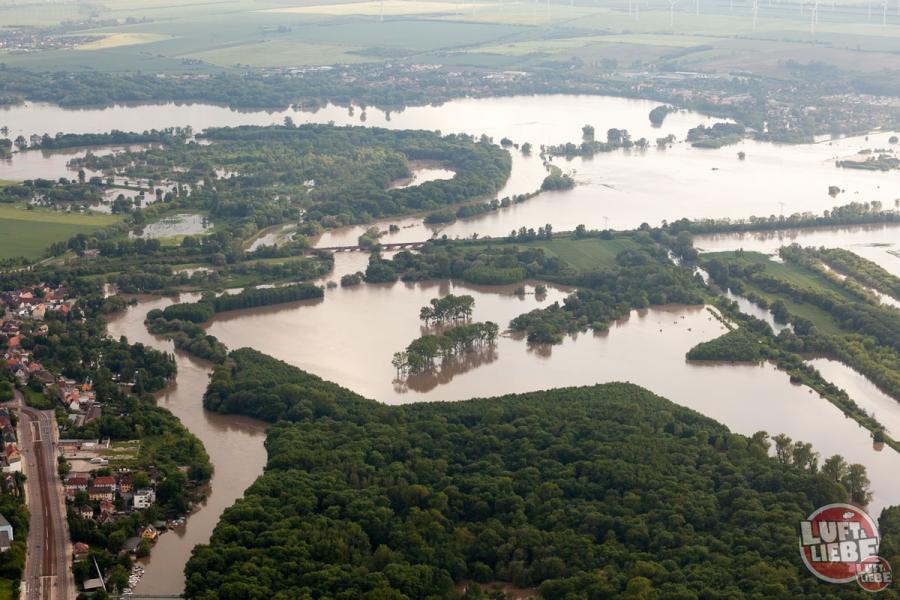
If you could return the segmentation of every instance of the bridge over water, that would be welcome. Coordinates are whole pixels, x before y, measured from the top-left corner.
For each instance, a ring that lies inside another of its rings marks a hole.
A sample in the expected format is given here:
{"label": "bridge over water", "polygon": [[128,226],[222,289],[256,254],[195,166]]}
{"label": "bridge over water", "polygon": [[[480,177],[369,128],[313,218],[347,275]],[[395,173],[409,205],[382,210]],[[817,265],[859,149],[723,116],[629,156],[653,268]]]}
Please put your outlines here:
{"label": "bridge over water", "polygon": [[[421,248],[427,242],[422,241],[418,242],[390,243],[383,243],[377,245],[382,250],[391,250],[414,249]],[[349,246],[341,246],[319,247],[313,249],[316,250],[326,250],[336,252],[368,251],[372,249],[371,247],[366,247],[358,245],[353,245]]]}

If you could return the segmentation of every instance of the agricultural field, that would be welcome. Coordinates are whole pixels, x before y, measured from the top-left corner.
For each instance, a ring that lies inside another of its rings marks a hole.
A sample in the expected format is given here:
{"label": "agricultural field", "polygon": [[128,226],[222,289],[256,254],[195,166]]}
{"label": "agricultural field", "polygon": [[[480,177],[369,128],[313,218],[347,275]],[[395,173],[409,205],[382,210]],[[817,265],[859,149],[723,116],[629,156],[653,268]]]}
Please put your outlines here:
{"label": "agricultural field", "polygon": [[121,217],[108,215],[72,214],[38,210],[27,210],[15,207],[0,206],[0,259],[19,257],[34,259],[40,258],[44,252],[52,243],[66,240],[80,233],[89,233],[98,229],[118,222]]}
{"label": "agricultural field", "polygon": [[0,53],[0,59],[9,65],[41,70],[81,70],[208,73],[232,68],[306,66],[394,60],[421,61],[511,69],[538,66],[548,56],[556,60],[612,61],[622,66],[666,61],[688,69],[727,71],[747,68],[771,75],[783,74],[785,55],[799,62],[819,61],[854,70],[900,69],[900,15],[897,10],[870,9],[865,3],[855,1],[820,7],[818,23],[812,24],[810,9],[801,3],[760,4],[755,18],[749,1],[697,0],[677,4],[670,12],[668,2],[657,0],[640,5],[621,0],[555,0],[551,2],[419,0],[296,1],[246,0],[175,3],[162,0],[127,0],[110,4],[55,4],[52,12],[39,3],[0,7],[0,22],[17,26],[53,26],[64,21],[85,23],[83,29],[69,27],[66,35],[95,35],[103,37],[75,48],[20,53]]}
{"label": "agricultural field", "polygon": [[109,33],[104,35],[101,39],[79,45],[74,49],[88,51],[149,43],[164,40],[170,37],[164,34],[148,33]]}

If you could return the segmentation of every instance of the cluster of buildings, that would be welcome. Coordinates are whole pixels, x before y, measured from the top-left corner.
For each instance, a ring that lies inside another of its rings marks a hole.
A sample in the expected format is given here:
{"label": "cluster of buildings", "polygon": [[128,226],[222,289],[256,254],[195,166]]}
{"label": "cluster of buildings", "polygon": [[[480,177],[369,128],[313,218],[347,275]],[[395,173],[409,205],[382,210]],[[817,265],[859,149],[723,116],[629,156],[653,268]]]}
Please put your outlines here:
{"label": "cluster of buildings", "polygon": [[48,314],[54,312],[66,317],[71,311],[75,301],[67,298],[67,291],[64,287],[54,288],[44,285],[35,288],[21,289],[0,294],[0,307],[3,313],[0,317],[0,349],[5,366],[22,387],[37,379],[45,390],[55,385],[59,392],[59,397],[69,413],[69,418],[77,427],[101,418],[101,410],[89,381],[82,383],[56,375],[48,370],[22,346],[23,335],[39,336],[49,334]]}
{"label": "cluster of buildings", "polygon": [[60,378],[58,381],[62,402],[68,413],[68,418],[76,426],[82,426],[97,420],[101,417],[102,411],[100,404],[96,402],[96,394],[93,390],[90,380],[80,384],[70,379]]}
{"label": "cluster of buildings", "polygon": [[95,475],[90,472],[68,474],[64,482],[66,501],[78,505],[76,511],[82,518],[95,520],[100,524],[116,519],[118,515],[125,515],[134,511],[148,508],[156,502],[156,495],[154,489],[150,487],[134,489],[131,472],[120,472],[113,475]]}
{"label": "cluster of buildings", "polygon": [[0,407],[0,435],[2,435],[2,458],[0,458],[0,466],[2,471],[7,479],[5,489],[10,490],[17,493],[18,489],[12,482],[13,473],[22,471],[22,458],[17,443],[16,433],[8,409],[4,407]]}
{"label": "cluster of buildings", "polygon": [[12,53],[25,53],[46,50],[55,50],[72,48],[101,39],[101,36],[62,34],[46,29],[27,27],[21,28],[5,28],[0,31],[0,48]]}
{"label": "cluster of buildings", "polygon": [[45,385],[52,385],[56,383],[56,377],[45,369],[39,362],[31,360],[30,352],[22,347],[22,334],[43,335],[49,333],[49,327],[45,320],[49,311],[57,311],[64,315],[68,315],[74,302],[65,298],[67,291],[63,288],[52,289],[46,286],[39,286],[38,288],[17,290],[0,294],[0,337],[0,346],[7,368],[23,386],[33,377],[38,379]]}

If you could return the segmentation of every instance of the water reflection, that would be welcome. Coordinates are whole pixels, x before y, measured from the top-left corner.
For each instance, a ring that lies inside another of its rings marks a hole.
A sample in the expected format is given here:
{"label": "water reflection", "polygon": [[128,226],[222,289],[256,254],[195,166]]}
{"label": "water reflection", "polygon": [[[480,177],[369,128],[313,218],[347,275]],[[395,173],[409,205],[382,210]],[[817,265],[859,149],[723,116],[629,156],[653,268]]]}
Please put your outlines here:
{"label": "water reflection", "polygon": [[469,352],[464,352],[442,361],[436,368],[416,374],[394,379],[394,391],[399,394],[404,394],[411,390],[415,392],[426,393],[441,385],[449,383],[454,377],[482,366],[490,364],[497,360],[498,356],[496,347],[491,346]]}

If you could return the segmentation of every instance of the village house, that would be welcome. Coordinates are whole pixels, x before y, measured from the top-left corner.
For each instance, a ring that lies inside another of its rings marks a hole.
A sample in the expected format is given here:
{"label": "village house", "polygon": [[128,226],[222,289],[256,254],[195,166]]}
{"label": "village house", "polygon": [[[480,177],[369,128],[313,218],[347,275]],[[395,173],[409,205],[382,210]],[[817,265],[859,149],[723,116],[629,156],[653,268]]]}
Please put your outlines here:
{"label": "village house", "polygon": [[3,473],[21,472],[22,468],[21,459],[21,455],[15,443],[10,443],[5,445],[4,464],[2,469]]}
{"label": "village house", "polygon": [[146,489],[139,489],[134,494],[133,503],[134,509],[143,509],[148,508],[154,504],[156,499],[154,490],[148,488]]}
{"label": "village house", "polygon": [[87,543],[81,542],[76,542],[73,546],[73,558],[75,562],[87,559],[90,549]]}
{"label": "village house", "polygon": [[89,490],[89,496],[92,501],[98,501],[107,500],[112,501],[115,499],[116,487],[116,482],[114,477],[110,476],[99,476],[94,478],[94,480]]}
{"label": "village house", "polygon": [[82,476],[73,476],[68,477],[65,481],[65,490],[67,498],[71,499],[75,497],[78,492],[88,491],[87,490],[89,482],[87,478]]}
{"label": "village house", "polygon": [[98,487],[90,487],[88,492],[90,500],[94,501],[109,500],[114,500],[115,496],[115,493],[106,488],[96,488]]}
{"label": "village house", "polygon": [[130,474],[125,474],[118,477],[118,489],[121,494],[130,494],[133,488],[132,479]]}
{"label": "village house", "polygon": [[147,540],[151,541],[155,541],[158,537],[159,534],[157,529],[152,525],[148,525],[140,531],[140,537]]}
{"label": "village house", "polygon": [[77,511],[80,517],[84,519],[93,519],[93,510],[90,505],[86,505],[81,507]]}

